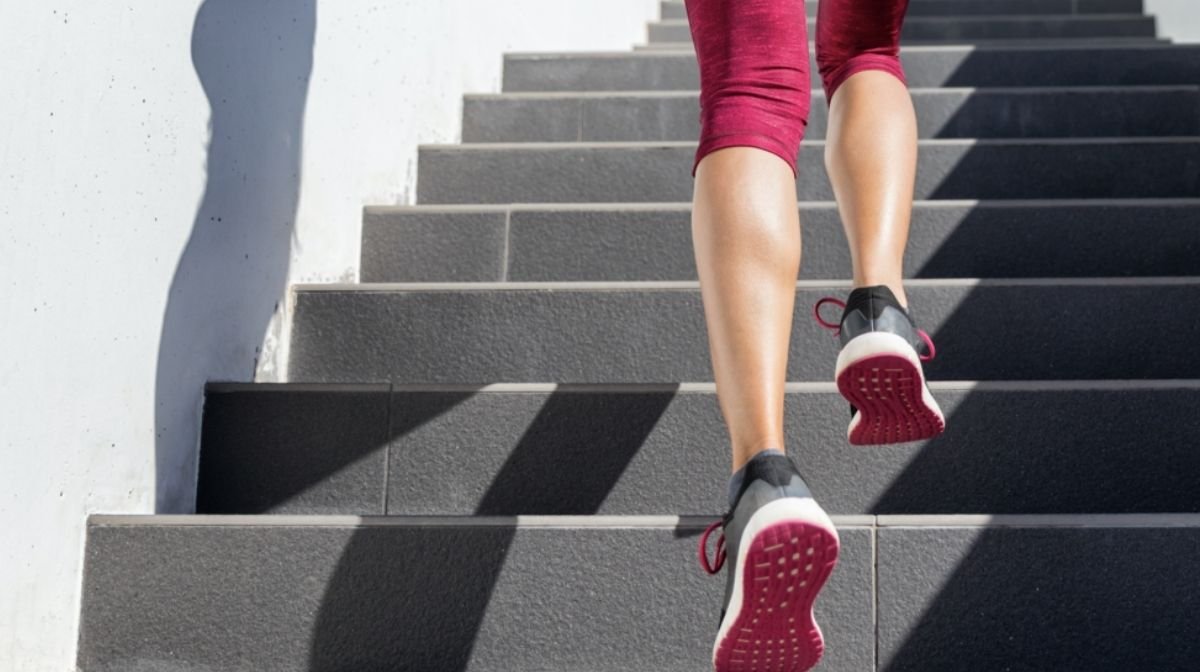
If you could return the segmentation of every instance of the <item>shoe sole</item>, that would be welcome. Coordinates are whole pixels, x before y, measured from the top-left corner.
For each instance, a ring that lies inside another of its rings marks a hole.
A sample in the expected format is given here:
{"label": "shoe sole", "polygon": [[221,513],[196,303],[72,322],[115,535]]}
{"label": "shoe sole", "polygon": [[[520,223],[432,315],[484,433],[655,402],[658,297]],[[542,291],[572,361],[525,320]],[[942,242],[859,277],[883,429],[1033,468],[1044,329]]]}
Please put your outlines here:
{"label": "shoe sole", "polygon": [[858,410],[846,431],[849,442],[854,445],[881,445],[929,439],[942,433],[945,428],[944,415],[927,388],[919,356],[909,343],[898,335],[886,332],[870,332],[854,338],[845,345],[839,354],[835,375],[839,392]]}
{"label": "shoe sole", "polygon": [[818,664],[824,649],[823,635],[813,615],[813,604],[837,562],[839,547],[837,532],[827,515],[812,498],[786,497],[764,505],[748,521],[738,551],[732,596],[713,648],[712,660],[715,672],[745,672],[768,670],[775,672],[803,672]]}

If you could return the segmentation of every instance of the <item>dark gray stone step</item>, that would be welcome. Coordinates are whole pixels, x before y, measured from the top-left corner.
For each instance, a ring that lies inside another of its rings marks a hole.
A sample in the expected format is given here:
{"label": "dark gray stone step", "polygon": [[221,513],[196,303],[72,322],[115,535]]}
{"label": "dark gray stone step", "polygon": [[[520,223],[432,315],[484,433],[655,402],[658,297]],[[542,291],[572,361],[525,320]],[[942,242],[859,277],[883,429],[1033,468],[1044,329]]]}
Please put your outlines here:
{"label": "dark gray stone step", "polygon": [[890,672],[957,672],[963,670],[1200,670],[1200,644],[1192,634],[1200,629],[1200,593],[1192,576],[1194,558],[1200,555],[1200,530],[1190,527],[1155,526],[1150,518],[1146,527],[1116,528],[1090,527],[1081,529],[1008,527],[995,521],[988,527],[934,526],[881,528],[878,534],[878,669]]}
{"label": "dark gray stone step", "polygon": [[[676,385],[584,386],[580,385],[396,386],[210,385],[206,394],[197,507],[199,513],[511,515],[663,514],[718,515],[724,512],[729,463],[728,441],[712,383]],[[1028,513],[1148,513],[1200,511],[1194,483],[1200,464],[1194,438],[1200,433],[1200,381],[1031,382],[1027,383],[935,383],[932,390],[948,419],[947,432],[935,440],[867,449],[846,444],[847,405],[831,384],[790,384],[785,403],[785,432],[790,450],[826,511],[843,514]]]}
{"label": "dark gray stone step", "polygon": [[[1047,14],[1051,15],[1072,14],[1138,14],[1144,11],[1142,0],[912,0],[908,6],[907,17],[930,16],[1012,15]],[[684,2],[665,0],[661,4],[661,18],[666,19],[679,19],[686,18]],[[813,17],[817,15],[818,1],[810,0],[805,4],[808,15]]]}
{"label": "dark gray stone step", "polygon": [[[690,203],[664,204],[461,206],[384,206],[365,209],[360,279],[365,282],[576,281],[693,280],[697,277],[692,243]],[[1121,199],[1088,201],[922,201],[915,203],[906,260],[906,274],[915,278],[965,277],[994,278],[1057,277],[1200,276],[1200,199],[1154,200]],[[849,279],[851,264],[836,204],[807,202],[800,207],[804,252],[801,279]]]}
{"label": "dark gray stone step", "polygon": [[[1200,86],[1138,87],[1115,86],[1005,89],[919,89],[912,91],[920,138],[1134,137],[1200,135]],[[592,94],[570,93],[546,93],[469,95],[464,98],[462,137],[463,142],[640,141],[695,141],[700,135],[698,92],[637,92]],[[823,91],[814,91],[805,137],[821,140],[826,136],[828,113]]]}
{"label": "dark gray stone step", "polygon": [[[89,520],[78,667],[91,672],[244,669],[275,671],[347,669],[482,670],[549,669],[630,670],[699,670],[707,667],[725,576],[707,577],[696,564],[696,536],[708,519],[646,518],[337,518],[121,517],[94,516]],[[891,517],[840,519],[841,559],[815,607],[828,647],[820,671],[997,669],[1190,670],[1200,665],[1194,634],[1200,626],[1200,593],[1192,588],[1192,560],[1200,550],[1200,520],[1195,516]]]}
{"label": "dark gray stone step", "polygon": [[[1200,82],[1200,45],[1114,45],[1030,46],[910,46],[902,49],[901,57],[909,87],[920,88],[950,86],[1007,87],[1101,85],[1194,85]],[[699,80],[695,54],[688,52],[637,52],[567,53],[513,53],[505,55],[502,91],[576,91],[699,90]],[[816,88],[821,86],[816,66],[810,68]]]}
{"label": "dark gray stone step", "polygon": [[[1091,15],[1065,15],[910,17],[905,19],[901,32],[902,45],[906,40],[919,40],[953,42],[957,40],[982,38],[1035,39],[1074,37],[1154,37],[1156,33],[1156,20],[1154,16],[1128,14],[1095,14]],[[686,42],[692,38],[687,20],[669,19],[648,24],[648,42]],[[815,35],[815,19],[808,20],[808,35]]]}
{"label": "dark gray stone step", "polygon": [[[696,558],[697,537],[708,520],[648,519],[320,519],[198,517],[192,518],[91,518],[88,533],[79,663],[86,672],[163,672],[181,670],[424,670],[701,670],[708,666],[726,579],[705,575]],[[851,519],[838,530],[842,548],[838,565],[816,604],[816,615],[826,636],[828,652],[821,669],[859,672],[873,665],[872,528]]]}
{"label": "dark gray stone step", "polygon": [[[1173,138],[1124,138],[940,140],[921,140],[914,198],[924,199],[1163,198],[1200,196],[1200,136]],[[417,202],[423,204],[470,203],[691,202],[694,183],[691,171],[696,149],[695,142],[650,142],[642,143],[497,143],[420,146]],[[806,140],[798,153],[797,195],[802,200],[832,200],[833,196],[823,165],[824,141]]]}
{"label": "dark gray stone step", "polygon": [[[496,382],[649,382],[712,381],[701,294],[696,282],[672,283],[470,283],[438,285],[300,285],[296,289],[288,380],[298,382],[489,383]],[[919,324],[934,336],[940,355],[925,369],[934,380],[1200,379],[1200,360],[1194,356],[1194,345],[1200,338],[1200,321],[1187,319],[1164,321],[1163,314],[1189,315],[1200,308],[1200,278],[1177,279],[910,281],[910,301]],[[793,381],[830,381],[838,348],[837,340],[808,315],[819,297],[845,294],[849,285],[800,282],[787,377]]]}

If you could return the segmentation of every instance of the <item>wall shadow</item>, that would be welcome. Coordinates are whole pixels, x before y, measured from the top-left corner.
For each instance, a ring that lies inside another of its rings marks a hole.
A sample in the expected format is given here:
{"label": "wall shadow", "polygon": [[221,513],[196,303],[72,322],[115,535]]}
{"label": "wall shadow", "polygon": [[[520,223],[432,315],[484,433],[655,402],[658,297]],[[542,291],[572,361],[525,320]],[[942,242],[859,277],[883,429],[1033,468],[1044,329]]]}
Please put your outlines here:
{"label": "wall shadow", "polygon": [[191,45],[192,61],[211,108],[206,188],[170,286],[161,333],[155,385],[155,428],[156,512],[189,512],[194,508],[202,390],[208,380],[252,381],[268,325],[285,293],[291,241],[299,195],[304,117],[316,30],[316,0],[205,0],[195,17]]}
{"label": "wall shadow", "polygon": [[[565,386],[550,395],[480,499],[473,514],[483,519],[462,518],[469,526],[444,525],[356,528],[327,586],[314,629],[308,669],[316,672],[392,670],[400,660],[410,669],[433,672],[466,670],[494,589],[517,531],[515,516],[531,514],[582,515],[595,514],[675,396],[675,390],[654,394],[575,391]],[[392,437],[416,427],[403,420]]]}
{"label": "wall shadow", "polygon": [[[979,530],[919,528],[880,531],[879,671],[1200,669],[1200,650],[1194,637],[1200,594],[1189,577],[1198,542],[1194,528],[985,528]],[[1200,506],[1192,488],[1200,469],[1194,445],[1196,389],[1144,389],[1118,384],[1003,393],[986,387],[964,393],[947,422],[947,434],[923,444],[869,509],[876,514],[1194,513]],[[1050,284],[1022,287],[1019,305],[985,284],[965,292],[933,335],[940,352],[928,369],[931,379],[1135,381],[1197,377],[1194,358],[1176,356],[1174,336],[1155,319],[1167,305],[1188,314],[1199,304],[1192,286],[1110,286],[1091,289]],[[1191,210],[1160,202],[1142,211],[1117,205],[1103,211],[1077,212],[1056,223],[1065,211],[1011,211],[1011,221],[981,210],[968,216],[922,265],[915,278],[1090,278],[1124,276],[1196,276],[1200,266]],[[1061,194],[1038,188],[1048,170],[1014,154],[969,150],[928,198],[959,198],[978,189],[985,172],[1004,177],[1003,187],[984,187],[993,199],[1194,197],[1200,191],[1194,150],[1160,151],[1151,145],[1122,151],[1123,163],[1070,171]],[[995,60],[971,56],[948,79],[947,85],[998,86],[1011,73],[995,67]],[[1162,68],[1103,82],[1103,68],[1077,75],[1080,84],[1160,83]],[[1171,179],[1136,180],[1140,164],[1152,165]],[[1191,324],[1185,324],[1182,337],[1194,343]],[[1002,344],[985,354],[979,343]]]}

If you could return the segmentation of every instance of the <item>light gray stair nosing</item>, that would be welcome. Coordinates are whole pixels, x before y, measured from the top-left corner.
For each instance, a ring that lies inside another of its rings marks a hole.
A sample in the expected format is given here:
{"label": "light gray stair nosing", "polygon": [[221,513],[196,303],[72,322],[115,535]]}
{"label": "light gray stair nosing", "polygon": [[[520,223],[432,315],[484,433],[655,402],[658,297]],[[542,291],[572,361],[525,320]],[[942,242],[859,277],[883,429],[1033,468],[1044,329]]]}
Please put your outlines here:
{"label": "light gray stair nosing", "polygon": [[[920,96],[946,94],[978,93],[987,95],[998,94],[1009,94],[1050,95],[1062,93],[1089,93],[1117,91],[1135,93],[1172,92],[1187,92],[1200,90],[1200,84],[1135,84],[1129,85],[1114,84],[1110,85],[1062,85],[1039,87],[1032,86],[980,87],[975,86],[913,87],[908,89],[910,94]],[[693,98],[699,96],[699,90],[635,90],[570,91],[525,91],[490,93],[473,93],[464,95],[465,99],[475,101],[531,100],[554,100],[620,98]],[[813,98],[824,98],[825,94],[819,90],[812,90]]]}
{"label": "light gray stair nosing", "polygon": [[[93,527],[153,526],[158,527],[372,527],[488,527],[598,529],[626,528],[631,529],[672,529],[680,527],[703,527],[712,522],[709,516],[654,515],[522,515],[512,516],[424,515],[402,516],[306,515],[275,515],[271,514],[241,515],[180,515],[94,514],[88,517],[88,524]],[[873,528],[875,515],[832,515],[831,520],[840,528]]]}
{"label": "light gray stair nosing", "polygon": [[[296,515],[163,515],[138,514],[92,514],[87,518],[90,527],[121,527],[140,526],[173,527],[491,527],[593,529],[673,529],[681,527],[702,527],[711,522],[708,516],[655,515],[591,515],[443,516],[421,515],[408,516]],[[830,517],[838,528],[972,528],[989,529],[1015,527],[1027,528],[1129,528],[1200,527],[1200,513],[1138,514],[1012,514],[996,515],[974,514],[930,515],[836,515]]]}
{"label": "light gray stair nosing", "polygon": [[[901,46],[901,53],[922,52],[936,53],[941,52],[1009,51],[1120,50],[1169,49],[1188,51],[1200,49],[1200,44],[1147,42],[1143,43],[1116,43],[1100,46],[1093,41],[1087,44],[1009,44],[999,45],[977,44],[927,44],[907,46]],[[505,54],[505,60],[557,60],[575,58],[660,58],[664,56],[677,56],[685,52],[647,50],[645,51],[597,51],[511,52]]]}
{"label": "light gray stair nosing", "polygon": [[[498,204],[422,204],[400,205],[369,205],[364,207],[364,212],[371,214],[458,212],[500,213],[506,211],[630,211],[689,210],[692,206],[690,202],[675,201],[663,202],[638,202],[518,202]],[[1078,207],[1082,206],[1105,207],[1200,206],[1200,198],[1175,197],[1146,198],[982,199],[917,199],[912,202],[915,208],[957,208],[962,207],[1007,208]],[[799,205],[804,209],[837,208],[836,200],[800,200]]]}
{"label": "light gray stair nosing", "polygon": [[210,382],[205,385],[205,393],[253,392],[388,392],[392,387],[390,383],[290,383],[282,382]]}
{"label": "light gray stair nosing", "polygon": [[1200,513],[1166,513],[1138,514],[1015,514],[993,515],[980,514],[930,515],[876,515],[877,528],[943,528],[960,527],[993,529],[1010,527],[1029,528],[1127,528],[1200,527]]}
{"label": "light gray stair nosing", "polygon": [[[494,383],[482,386],[461,384],[413,383],[395,383],[392,391],[399,393],[431,391],[473,391],[477,393],[542,393],[653,392],[674,392],[680,394],[716,394],[715,382],[698,382],[658,383]],[[929,381],[928,386],[935,391],[965,391],[1022,393],[1037,392],[1088,391],[1123,391],[1177,389],[1200,389],[1200,380],[1186,379],[1117,379],[1113,380],[1059,380],[971,381],[967,380],[945,381]],[[829,382],[791,381],[784,384],[784,392],[790,394],[830,394],[837,391],[836,383]]]}
{"label": "light gray stair nosing", "polygon": [[[1004,146],[1085,145],[1160,144],[1200,143],[1200,136],[1113,136],[1109,137],[1047,138],[941,138],[919,139],[918,146],[957,146],[970,147],[983,145]],[[534,142],[516,142],[437,144],[420,144],[419,150],[431,151],[468,150],[502,151],[507,150],[546,150],[557,151],[590,148],[600,149],[694,147],[697,141],[563,141],[559,142],[538,141]],[[804,139],[806,146],[823,147],[827,140]]]}
{"label": "light gray stair nosing", "polygon": [[[304,284],[291,285],[294,292],[345,292],[349,293],[467,291],[521,290],[534,291],[610,291],[671,290],[690,291],[699,289],[699,281],[521,281],[508,282],[352,283]],[[1200,277],[1184,276],[1178,277],[1028,278],[938,278],[905,280],[907,287],[942,287],[1081,286],[1101,287],[1118,286],[1175,286],[1200,285]],[[797,289],[848,288],[852,286],[852,280],[801,280],[796,283]]]}
{"label": "light gray stair nosing", "polygon": [[[445,392],[546,394],[551,393],[576,393],[593,394],[602,392],[637,393],[716,394],[715,382],[689,381],[674,383],[609,383],[501,382],[484,384],[446,383],[397,383],[373,386],[371,391],[390,391],[398,393]],[[1200,390],[1200,379],[1149,379],[1063,380],[964,380],[928,381],[932,391],[966,391],[1023,393],[1038,392],[1089,391]],[[304,392],[322,392],[347,386],[340,383],[252,383],[222,384],[222,392],[260,392],[264,386],[271,391]],[[838,391],[834,382],[790,381],[784,384],[784,392],[790,394],[831,394]]]}
{"label": "light gray stair nosing", "polygon": [[[1186,46],[1193,43],[1183,42],[1175,42],[1170,38],[1158,36],[1084,36],[1076,37],[1058,36],[1059,37],[1005,38],[935,38],[911,39],[906,43],[902,43],[901,49],[913,49],[921,47],[963,47],[1022,48],[1029,42],[1037,42],[1041,48],[1077,48],[1081,46],[1106,49],[1116,46]],[[691,42],[672,41],[639,42],[633,45],[634,53],[651,53],[677,55],[694,55],[694,47]],[[815,55],[815,47],[810,47],[810,55]]]}
{"label": "light gray stair nosing", "polygon": [[[919,15],[906,17],[905,22],[938,23],[959,23],[965,20],[976,22],[1007,21],[1017,21],[1076,20],[1088,22],[1095,21],[1119,21],[1146,20],[1155,17],[1152,14],[1127,13],[1086,13],[1064,14],[978,14],[956,15]],[[687,25],[687,18],[666,18],[648,22],[653,24],[674,26]],[[815,17],[808,17],[809,22],[815,22]]]}

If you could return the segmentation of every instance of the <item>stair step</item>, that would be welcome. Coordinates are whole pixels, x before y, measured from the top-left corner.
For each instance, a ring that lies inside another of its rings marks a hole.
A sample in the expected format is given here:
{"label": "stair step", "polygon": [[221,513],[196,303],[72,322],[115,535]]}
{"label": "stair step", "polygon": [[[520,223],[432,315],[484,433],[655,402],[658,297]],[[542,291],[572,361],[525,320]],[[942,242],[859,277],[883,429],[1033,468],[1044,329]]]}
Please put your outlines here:
{"label": "stair step", "polygon": [[[716,516],[724,512],[728,471],[727,436],[711,382],[673,385],[564,385],[544,384],[344,386],[281,384],[211,384],[206,393],[200,464],[198,512],[212,514],[566,515],[683,513]],[[844,514],[1029,513],[1149,513],[1199,511],[1194,478],[1200,470],[1194,439],[1200,432],[1200,381],[933,382],[933,393],[948,418],[947,432],[935,440],[871,449],[846,444],[847,405],[831,383],[788,384],[784,428],[791,451],[827,512]]]}
{"label": "stair step", "polygon": [[[1200,45],[1118,44],[1099,46],[1092,44],[1074,46],[1029,44],[1022,46],[908,46],[902,49],[901,59],[910,88],[953,87],[1119,85],[1194,85],[1200,82]],[[504,92],[569,91],[699,90],[699,78],[695,55],[689,52],[635,52],[565,53],[506,53],[502,86]],[[819,71],[810,60],[814,86],[820,87]]]}
{"label": "stair step", "polygon": [[[920,138],[992,138],[1150,136],[1200,135],[1200,86],[1108,86],[1104,87],[1047,87],[1000,89],[912,89]],[[639,141],[695,141],[700,135],[698,91],[684,92],[643,92],[483,94],[464,97],[462,141],[466,142]],[[827,130],[828,110],[823,91],[814,90],[805,138],[824,139]]]}
{"label": "stair step", "polygon": [[946,672],[966,670],[1200,670],[1200,649],[1191,635],[1200,627],[1200,591],[1194,590],[1193,560],[1200,551],[1200,528],[1157,527],[1150,518],[1145,527],[1119,528],[1089,527],[1081,529],[1011,527],[999,521],[985,527],[929,525],[881,528],[877,534],[878,669],[890,672]]}
{"label": "stair step", "polygon": [[[696,538],[707,520],[669,517],[367,518],[93,516],[89,519],[79,657],[80,669],[99,671],[205,669],[308,670],[343,669],[497,670],[525,669],[696,670],[708,666],[725,576],[709,577],[696,565]],[[838,565],[815,607],[828,646],[821,670],[876,670],[876,634],[879,669],[1195,669],[1200,653],[1190,643],[1200,623],[1200,593],[1190,590],[1193,558],[1200,549],[1200,518],[1167,516],[892,517],[837,519],[842,548]],[[1171,646],[1131,646],[1130,642],[1172,642]]]}
{"label": "stair step", "polygon": [[[697,279],[692,243],[690,203],[440,206],[382,206],[365,209],[360,275],[363,282],[583,281],[668,281]],[[1060,201],[916,201],[905,262],[907,275],[918,278],[1120,277],[1125,276],[1200,276],[1200,199],[1156,200],[1121,199]],[[838,210],[833,202],[806,202],[800,206],[804,252],[801,279],[848,279],[851,265]]]}
{"label": "stair step", "polygon": [[[1014,15],[1046,14],[1051,15],[1076,14],[1138,14],[1144,12],[1142,0],[912,0],[908,6],[906,16],[911,17],[927,16]],[[685,3],[675,0],[665,0],[660,3],[662,19],[686,19]],[[819,2],[810,0],[806,4],[807,15],[816,17]]]}
{"label": "stair step", "polygon": [[[701,294],[697,282],[659,283],[478,283],[297,286],[288,380],[299,382],[363,382],[426,383],[557,382],[572,383],[712,381]],[[1018,280],[914,280],[906,284],[918,323],[932,334],[941,352],[925,369],[934,380],[1163,379],[1200,378],[1200,359],[1194,358],[1194,345],[1200,338],[1200,322],[1187,319],[1164,323],[1163,312],[1188,316],[1200,307],[1200,278],[1146,279]],[[798,282],[787,380],[824,382],[831,377],[839,342],[808,315],[818,298],[847,294],[849,283]]]}
{"label": "stair step", "polygon": [[[1119,138],[944,140],[920,140],[915,199],[1148,198],[1194,197],[1200,193],[1200,136],[1164,138]],[[493,143],[420,146],[418,153],[417,203],[679,202],[692,200],[694,181],[690,173],[696,150],[696,142],[606,143]],[[833,194],[823,166],[824,141],[806,140],[798,153],[797,194],[801,200],[833,200]]]}
{"label": "stair step", "polygon": [[[1156,17],[1133,14],[1094,14],[1085,15],[971,16],[929,17],[910,17],[905,19],[901,31],[901,46],[909,40],[942,41],[947,42],[968,39],[1037,39],[1073,37],[1154,37],[1156,33]],[[648,42],[685,42],[691,40],[690,26],[685,19],[668,19],[648,24]],[[808,35],[816,36],[815,19],[808,20]]]}
{"label": "stair step", "polygon": [[[928,40],[906,39],[903,45],[905,49],[922,46],[998,46],[1036,46],[1041,48],[1061,46],[1066,47],[1102,47],[1118,45],[1174,45],[1171,38],[1146,36],[1136,37],[1118,37],[1076,37],[1042,38],[1031,40],[1027,38],[960,38],[949,41],[945,40]],[[690,41],[684,42],[667,41],[631,45],[633,52],[685,52],[694,55],[694,47]]]}
{"label": "stair step", "polygon": [[[551,519],[501,518],[380,519],[263,517],[94,517],[90,519],[80,660],[84,670],[403,670],[704,670],[717,626],[724,578],[706,576],[696,561],[697,536],[709,520],[680,520],[676,517]],[[861,521],[842,521],[840,562],[816,605],[830,650],[823,669],[860,672],[873,664],[871,580],[873,530]]]}

